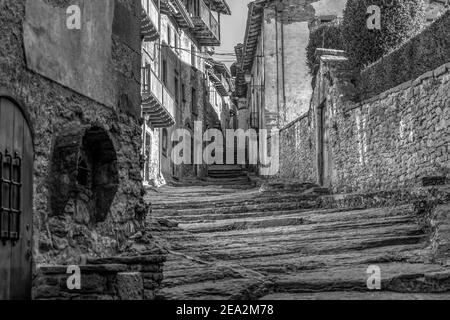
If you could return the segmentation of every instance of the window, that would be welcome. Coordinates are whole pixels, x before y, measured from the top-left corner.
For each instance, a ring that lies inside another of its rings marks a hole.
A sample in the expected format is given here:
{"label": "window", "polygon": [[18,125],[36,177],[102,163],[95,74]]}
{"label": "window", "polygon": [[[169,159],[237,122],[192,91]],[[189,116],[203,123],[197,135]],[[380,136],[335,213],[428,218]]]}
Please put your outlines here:
{"label": "window", "polygon": [[164,128],[162,132],[162,153],[164,157],[167,157],[168,141],[168,132],[166,128]]}
{"label": "window", "polygon": [[165,60],[163,61],[162,70],[162,77],[164,85],[167,86],[167,61]]}
{"label": "window", "polygon": [[22,182],[21,181],[21,170],[22,162],[21,158],[17,153],[11,154],[6,150],[4,154],[0,153],[0,176],[1,180],[0,193],[0,236],[2,240],[18,240],[20,232],[20,216],[21,212],[20,203]]}
{"label": "window", "polygon": [[178,36],[174,31],[174,43],[175,41],[174,48],[175,46],[174,50],[177,52],[179,52]]}
{"label": "window", "polygon": [[194,45],[191,45],[191,65],[192,67],[196,67],[196,49]]}
{"label": "window", "polygon": [[178,105],[179,101],[179,81],[177,75],[174,79],[174,87],[175,97],[175,101]]}
{"label": "window", "polygon": [[185,84],[182,84],[181,93],[182,102],[185,103],[186,101],[186,91],[185,91],[186,89]]}
{"label": "window", "polygon": [[171,29],[170,25],[167,25],[167,43],[170,47],[172,43],[171,38]]}
{"label": "window", "polygon": [[197,93],[195,88],[192,88],[191,98],[192,108],[192,113],[196,115],[198,114],[197,105]]}

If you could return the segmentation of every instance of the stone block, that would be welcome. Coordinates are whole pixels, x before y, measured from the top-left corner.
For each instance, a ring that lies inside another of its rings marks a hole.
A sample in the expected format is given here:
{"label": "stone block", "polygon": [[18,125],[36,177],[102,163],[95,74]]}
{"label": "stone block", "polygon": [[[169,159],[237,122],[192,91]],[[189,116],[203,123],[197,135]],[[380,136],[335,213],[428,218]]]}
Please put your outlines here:
{"label": "stone block", "polygon": [[117,276],[117,292],[119,299],[124,300],[142,300],[144,297],[144,286],[143,281],[142,274],[138,272],[132,272],[128,273],[119,273]]}
{"label": "stone block", "polygon": [[447,66],[445,65],[443,65],[434,70],[434,77],[436,77],[436,78],[446,73],[447,71]]}

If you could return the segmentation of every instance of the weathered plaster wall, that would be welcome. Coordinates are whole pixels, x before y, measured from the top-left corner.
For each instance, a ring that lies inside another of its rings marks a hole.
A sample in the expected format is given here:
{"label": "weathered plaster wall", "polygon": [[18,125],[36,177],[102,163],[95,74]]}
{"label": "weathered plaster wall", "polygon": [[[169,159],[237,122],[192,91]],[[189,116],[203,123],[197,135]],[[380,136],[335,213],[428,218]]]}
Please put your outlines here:
{"label": "weathered plaster wall", "polygon": [[[111,57],[112,39],[103,35],[111,34],[114,15],[114,1],[95,0],[91,1],[78,1],[74,2],[81,8],[81,30],[69,30],[66,26],[66,7],[55,7],[41,0],[28,0],[26,4],[26,16],[24,24],[24,44],[28,67],[38,73],[108,106],[116,105],[117,98],[114,94],[114,81],[102,81],[113,76]],[[44,29],[50,32],[40,32]]]}
{"label": "weathered plaster wall", "polygon": [[255,57],[255,64],[264,61],[264,82],[265,92],[264,101],[266,117],[265,121],[269,127],[275,126],[282,128],[308,111],[312,93],[311,78],[306,62],[306,48],[308,44],[310,31],[307,24],[316,17],[322,15],[332,15],[341,16],[347,0],[331,1],[318,1],[290,0],[283,2],[284,6],[280,7],[270,6],[264,9],[264,20],[262,28],[262,38],[258,43],[264,43],[263,48],[264,54],[257,54],[257,56],[265,56],[263,61]]}

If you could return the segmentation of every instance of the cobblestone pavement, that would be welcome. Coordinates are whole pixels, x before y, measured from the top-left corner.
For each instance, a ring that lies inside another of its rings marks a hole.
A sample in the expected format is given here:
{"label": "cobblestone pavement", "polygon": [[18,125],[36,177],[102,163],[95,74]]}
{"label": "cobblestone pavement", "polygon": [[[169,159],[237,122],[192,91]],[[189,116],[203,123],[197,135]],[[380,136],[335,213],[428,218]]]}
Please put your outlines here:
{"label": "cobblestone pavement", "polygon": [[[442,265],[431,263],[428,247],[429,235],[418,225],[414,206],[410,204],[370,209],[355,208],[325,209],[318,206],[318,195],[304,190],[276,190],[261,192],[250,185],[234,187],[230,185],[194,185],[182,187],[166,187],[148,192],[147,200],[152,203],[153,211],[149,219],[152,233],[160,246],[168,250],[168,260],[165,265],[163,287],[158,293],[159,299],[445,299],[450,298],[450,270]],[[367,287],[367,270],[370,265],[380,266],[382,283],[381,291],[370,291]]]}

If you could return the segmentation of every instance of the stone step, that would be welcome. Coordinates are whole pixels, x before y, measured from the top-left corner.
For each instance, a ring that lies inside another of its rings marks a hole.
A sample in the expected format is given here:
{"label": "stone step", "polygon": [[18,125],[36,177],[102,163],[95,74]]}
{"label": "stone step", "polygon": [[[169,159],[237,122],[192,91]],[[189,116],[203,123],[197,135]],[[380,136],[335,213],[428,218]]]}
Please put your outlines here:
{"label": "stone step", "polygon": [[215,281],[205,281],[173,287],[165,287],[161,290],[157,292],[157,298],[171,300],[196,300],[200,301],[207,300],[254,300],[267,294],[268,292],[267,288],[270,284],[264,281],[245,278],[240,279],[227,279]]}
{"label": "stone step", "polygon": [[[177,209],[180,214],[171,218],[173,221],[189,223],[205,223],[219,221],[226,223],[231,220],[240,219],[279,218],[284,216],[289,217],[296,216],[304,218],[307,223],[331,222],[336,221],[342,222],[355,220],[360,221],[373,218],[382,217],[395,217],[401,215],[408,215],[413,218],[416,218],[415,208],[410,205],[406,205],[388,209],[384,208],[372,209],[325,209],[309,208],[295,210],[279,211],[262,211],[258,210],[241,213],[221,212],[210,214],[206,214],[201,211],[196,211],[192,214],[185,210]],[[262,208],[264,204],[273,205],[277,203],[286,203],[284,202],[278,202],[282,199],[269,199],[269,201],[259,204]],[[242,206],[255,205],[256,203],[252,201],[239,204]],[[231,206],[236,207],[233,203],[230,203]],[[290,197],[285,200],[292,200]],[[289,202],[299,202],[297,201],[286,201]],[[219,205],[218,208],[224,208]],[[216,208],[216,206],[210,206]]]}
{"label": "stone step", "polygon": [[247,173],[245,172],[240,171],[232,172],[220,172],[216,171],[214,172],[210,172],[208,173],[208,177],[213,178],[218,178],[233,179],[243,177],[247,178]]}
{"label": "stone step", "polygon": [[[222,214],[224,213],[212,214],[195,214],[191,215],[169,216],[170,220],[177,223],[200,223],[216,221],[223,220],[228,220],[240,218],[251,218],[253,219],[265,217],[272,217],[275,213],[271,211],[255,211],[257,212],[250,211],[252,212],[238,213],[230,213]],[[303,210],[281,211],[276,212],[277,215],[283,216],[296,215],[300,212],[304,211],[308,211],[308,208]]]}
{"label": "stone step", "polygon": [[[197,194],[186,194],[182,195],[174,194],[174,196],[169,198],[161,198],[157,199],[153,198],[153,203],[152,208],[156,210],[163,209],[188,209],[211,207],[231,207],[239,205],[247,205],[258,204],[291,202],[304,201],[314,201],[318,196],[292,194],[280,195],[272,195],[262,196],[258,194],[249,195],[241,197],[233,194],[231,195],[232,201],[223,195],[220,197],[214,197],[214,195],[210,197],[205,193],[201,200],[197,200],[199,195]],[[340,208],[337,210],[353,210],[351,209],[344,209]],[[175,201],[168,202],[171,198]]]}
{"label": "stone step", "polygon": [[[271,279],[275,282],[274,292],[293,293],[347,291],[368,292],[372,291],[367,286],[367,282],[369,275],[367,273],[368,265],[355,265],[350,266],[331,268],[325,268],[321,271],[303,272],[300,274],[293,274],[283,275]],[[427,264],[395,263],[388,263],[386,264],[377,264],[381,272],[381,291],[409,293],[437,293],[448,292],[450,289],[450,274],[449,270],[439,265]]]}
{"label": "stone step", "polygon": [[251,218],[220,220],[198,223],[186,223],[180,222],[178,227],[193,233],[205,233],[236,230],[263,229],[281,227],[301,226],[307,231],[312,231],[319,232],[323,230],[323,232],[341,230],[347,230],[353,227],[373,227],[389,225],[394,225],[398,223],[408,223],[418,228],[414,219],[409,216],[401,216],[387,219],[383,217],[378,219],[373,218],[369,220],[364,220],[352,223],[331,222],[323,223],[318,223],[313,221],[302,215],[296,215],[283,215],[271,217]]}
{"label": "stone step", "polygon": [[156,209],[152,211],[152,216],[157,217],[162,217],[169,218],[172,216],[177,216],[197,214],[213,214],[240,213],[244,213],[252,211],[273,211],[277,212],[281,211],[301,209],[310,208],[314,208],[315,204],[313,201],[298,201],[296,202],[285,202],[273,203],[241,205],[234,206],[214,207],[195,208],[177,209],[166,208],[162,209]]}
{"label": "stone step", "polygon": [[238,171],[243,170],[241,166],[239,165],[234,165],[236,164],[231,165],[227,165],[223,164],[225,165],[212,165],[208,166],[208,171],[216,171],[214,170],[223,171],[229,170],[234,171]]}
{"label": "stone step", "polygon": [[314,301],[321,300],[361,300],[365,301],[370,300],[444,300],[450,300],[450,293],[403,293],[374,290],[370,292],[346,291],[320,292],[300,293],[274,293],[263,297],[259,300],[266,301],[291,301],[314,300]]}

